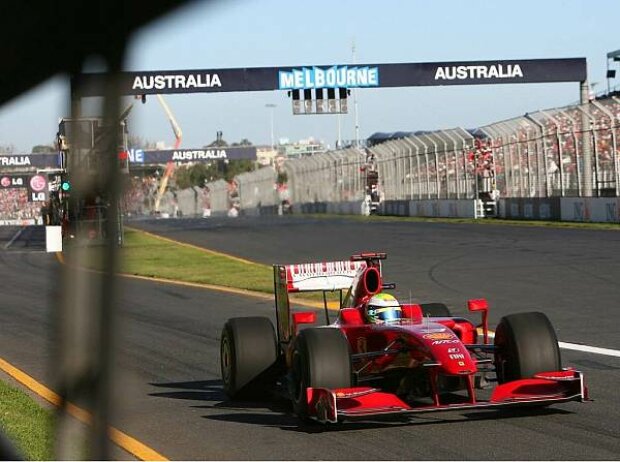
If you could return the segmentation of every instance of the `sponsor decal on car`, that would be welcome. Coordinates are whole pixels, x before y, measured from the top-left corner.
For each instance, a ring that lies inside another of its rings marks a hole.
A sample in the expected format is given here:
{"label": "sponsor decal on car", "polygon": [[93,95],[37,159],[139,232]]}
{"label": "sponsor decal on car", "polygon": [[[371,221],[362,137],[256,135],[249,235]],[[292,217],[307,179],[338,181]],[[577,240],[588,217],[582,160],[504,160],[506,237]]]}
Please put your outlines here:
{"label": "sponsor decal on car", "polygon": [[449,340],[435,340],[430,344],[435,345],[452,344],[461,342],[456,338]]}
{"label": "sponsor decal on car", "polygon": [[433,333],[428,333],[423,335],[423,338],[431,340],[442,340],[453,339],[454,337],[455,336],[451,333],[447,332],[437,332]]}

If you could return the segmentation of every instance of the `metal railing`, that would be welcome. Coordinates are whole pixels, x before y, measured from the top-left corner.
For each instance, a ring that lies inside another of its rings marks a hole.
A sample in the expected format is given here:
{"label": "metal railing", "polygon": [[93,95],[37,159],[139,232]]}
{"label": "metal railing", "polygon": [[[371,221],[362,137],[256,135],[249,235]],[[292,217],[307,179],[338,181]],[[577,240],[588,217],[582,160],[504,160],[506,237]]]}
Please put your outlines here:
{"label": "metal railing", "polygon": [[[466,199],[480,198],[480,193],[493,193],[500,197],[591,197],[620,195],[618,138],[620,134],[620,98],[609,97],[584,104],[538,111],[471,130],[457,128],[423,133],[385,142],[371,147],[353,147],[286,161],[280,171],[286,174],[289,200],[294,204],[332,202],[362,201],[366,193],[366,170],[371,163],[378,172],[380,197],[384,200]],[[238,186],[239,204],[242,209],[276,204],[282,199],[276,185],[278,174],[271,166],[235,177]],[[220,181],[209,184],[213,210],[225,210],[232,204],[222,196],[230,187]]]}

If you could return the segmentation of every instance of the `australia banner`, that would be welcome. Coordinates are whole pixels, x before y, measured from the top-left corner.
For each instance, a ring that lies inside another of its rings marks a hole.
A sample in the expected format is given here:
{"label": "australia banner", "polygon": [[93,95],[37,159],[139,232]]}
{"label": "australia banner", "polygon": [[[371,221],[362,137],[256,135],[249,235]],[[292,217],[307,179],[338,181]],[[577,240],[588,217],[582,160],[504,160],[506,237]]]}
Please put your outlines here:
{"label": "australia banner", "polygon": [[242,147],[226,147],[194,148],[167,150],[144,150],[132,148],[128,152],[128,157],[131,164],[162,164],[170,162],[181,163],[218,161],[229,160],[257,160],[256,147],[252,146],[244,146]]}
{"label": "australia banner", "polygon": [[[243,68],[150,71],[121,73],[119,78],[121,95],[134,95],[215,92],[263,91],[284,90],[303,90],[319,88],[364,88],[522,83],[581,82],[587,79],[586,58],[562,58],[558,59],[528,59],[414,63],[350,64]],[[75,92],[81,96],[103,96],[105,74],[85,73],[71,81]]]}
{"label": "australia banner", "polygon": [[41,154],[0,154],[0,168],[7,167],[19,167],[26,168],[33,167],[44,168],[49,167],[51,168],[59,166],[59,157],[58,153],[43,153]]}

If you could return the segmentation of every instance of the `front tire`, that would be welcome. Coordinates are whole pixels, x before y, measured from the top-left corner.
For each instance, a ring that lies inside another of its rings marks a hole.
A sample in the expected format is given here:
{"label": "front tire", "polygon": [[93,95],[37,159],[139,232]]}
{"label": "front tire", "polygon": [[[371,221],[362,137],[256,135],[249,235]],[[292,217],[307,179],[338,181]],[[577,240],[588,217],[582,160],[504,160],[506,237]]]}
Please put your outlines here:
{"label": "front tire", "polygon": [[335,328],[309,328],[300,332],[296,339],[292,358],[291,377],[291,396],[295,413],[303,420],[308,417],[306,388],[311,387],[319,387],[332,389],[339,388],[347,388],[352,386],[351,360],[348,342],[339,329]]}
{"label": "front tire", "polygon": [[229,319],[224,326],[221,337],[220,352],[220,363],[224,392],[231,398],[236,398],[248,396],[262,389],[269,369],[275,364],[277,357],[277,349],[275,332],[271,321],[264,317],[243,317]]}
{"label": "front tire", "polygon": [[494,343],[496,347],[495,360],[498,382],[503,383],[515,380],[529,378],[540,372],[556,371],[561,370],[561,359],[559,347],[555,331],[546,315],[539,312],[528,312],[509,315],[502,318],[496,330]]}

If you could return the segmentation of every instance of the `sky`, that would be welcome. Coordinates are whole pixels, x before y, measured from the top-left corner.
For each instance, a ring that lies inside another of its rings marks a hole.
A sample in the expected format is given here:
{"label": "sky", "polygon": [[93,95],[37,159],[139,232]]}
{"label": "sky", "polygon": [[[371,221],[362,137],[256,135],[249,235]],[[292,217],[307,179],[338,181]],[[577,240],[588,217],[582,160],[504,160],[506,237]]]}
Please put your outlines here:
{"label": "sky", "polygon": [[[620,2],[616,0],[521,0],[517,2],[472,0],[353,0],[298,2],[282,0],[230,0],[217,2],[196,2],[136,32],[129,47],[126,70],[214,69],[232,67],[291,66],[353,63],[352,46],[355,42],[357,63],[384,63],[587,57],[589,79],[596,93],[606,88],[606,53],[620,48],[617,22],[620,15]],[[579,85],[575,83],[390,88],[357,90],[360,137],[365,138],[376,132],[431,130],[456,127],[473,128],[538,110],[568,105],[579,100]],[[198,148],[214,140],[218,130],[229,143],[246,138],[256,144],[271,144],[271,110],[265,104],[274,104],[273,123],[275,138],[286,138],[292,141],[313,137],[334,147],[340,125],[342,140],[355,139],[353,101],[347,115],[293,115],[290,100],[284,91],[270,92],[167,95],[166,99],[183,131],[183,148]],[[51,143],[55,135],[59,118],[68,115],[68,82],[65,76],[58,76],[0,108],[0,145],[12,144],[21,153],[29,152],[34,145]],[[174,136],[163,111],[154,98],[148,98],[146,104],[136,104],[132,112],[129,127],[132,134],[147,140],[172,144]]]}

